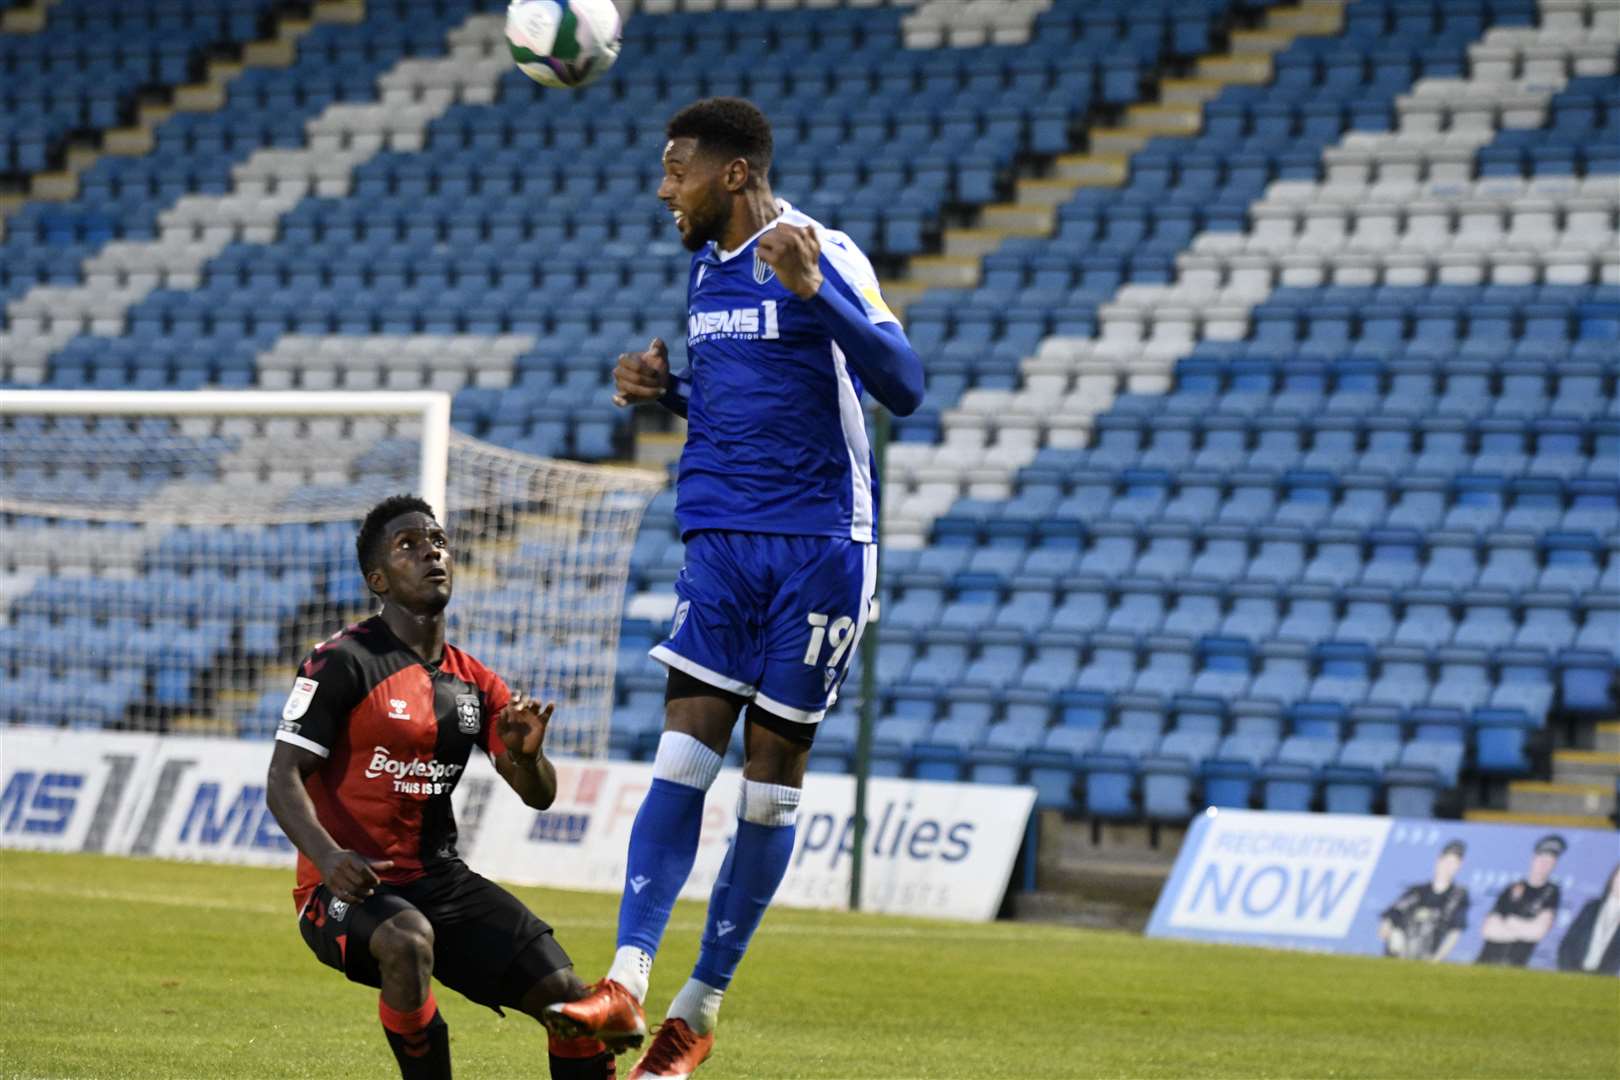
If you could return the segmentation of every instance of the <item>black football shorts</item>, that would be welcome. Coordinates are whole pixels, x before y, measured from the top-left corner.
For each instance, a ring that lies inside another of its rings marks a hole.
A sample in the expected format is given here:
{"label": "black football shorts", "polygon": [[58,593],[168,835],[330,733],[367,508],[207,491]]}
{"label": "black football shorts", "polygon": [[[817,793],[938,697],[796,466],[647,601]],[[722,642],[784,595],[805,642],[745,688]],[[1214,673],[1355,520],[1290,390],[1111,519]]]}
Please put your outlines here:
{"label": "black football shorts", "polygon": [[531,913],[515,896],[471,870],[459,859],[435,865],[424,877],[404,884],[382,884],[359,906],[339,901],[323,883],[315,889],[300,913],[299,926],[306,944],[322,962],[345,973],[351,981],[380,988],[380,968],[368,945],[375,928],[401,911],[415,909],[427,918],[434,931],[434,977],[447,987],[498,1012],[502,1006],[516,1007],[536,981],[571,965],[571,959],[555,940],[551,927]]}

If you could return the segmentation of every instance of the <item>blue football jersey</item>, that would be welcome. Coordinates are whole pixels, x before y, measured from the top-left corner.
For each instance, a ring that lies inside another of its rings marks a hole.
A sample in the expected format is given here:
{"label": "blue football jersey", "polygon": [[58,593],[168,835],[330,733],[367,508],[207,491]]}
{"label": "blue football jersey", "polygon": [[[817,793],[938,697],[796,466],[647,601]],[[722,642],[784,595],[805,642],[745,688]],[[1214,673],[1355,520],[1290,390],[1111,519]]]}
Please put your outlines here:
{"label": "blue football jersey", "polygon": [[734,252],[720,252],[713,243],[692,258],[688,291],[688,432],[678,471],[676,515],[683,535],[702,529],[839,537],[870,543],[874,538],[878,492],[861,403],[862,386],[821,320],[776,279],[773,269],[756,254],[758,237],[779,222],[813,227],[821,244],[824,288],[837,289],[874,323],[899,322],[884,304],[871,263],[846,234],[826,228],[780,200],[781,215]]}

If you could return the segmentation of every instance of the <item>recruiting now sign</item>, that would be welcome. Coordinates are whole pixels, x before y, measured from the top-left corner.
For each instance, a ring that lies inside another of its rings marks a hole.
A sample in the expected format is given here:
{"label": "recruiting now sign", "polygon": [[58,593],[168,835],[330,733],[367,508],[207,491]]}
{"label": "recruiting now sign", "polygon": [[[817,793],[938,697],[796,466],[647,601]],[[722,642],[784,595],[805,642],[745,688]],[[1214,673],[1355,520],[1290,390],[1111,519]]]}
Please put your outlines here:
{"label": "recruiting now sign", "polygon": [[1620,832],[1345,815],[1267,813],[1211,809],[1193,822],[1147,928],[1149,935],[1243,944],[1466,963],[1478,962],[1620,975]]}

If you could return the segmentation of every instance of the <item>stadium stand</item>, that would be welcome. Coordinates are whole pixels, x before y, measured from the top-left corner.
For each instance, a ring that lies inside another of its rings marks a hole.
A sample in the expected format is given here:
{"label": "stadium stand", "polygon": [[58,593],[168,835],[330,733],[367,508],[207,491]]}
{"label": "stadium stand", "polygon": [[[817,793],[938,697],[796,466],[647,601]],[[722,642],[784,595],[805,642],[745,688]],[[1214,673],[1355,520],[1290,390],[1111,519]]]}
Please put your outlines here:
{"label": "stadium stand", "polygon": [[[1203,804],[1428,814],[1462,805],[1464,777],[1523,777],[1543,768],[1554,713],[1607,709],[1620,639],[1613,598],[1619,460],[1612,360],[1620,317],[1615,215],[1620,193],[1610,131],[1620,15],[1602,5],[1354,3],[1337,35],[1299,38],[1276,55],[1268,84],[1229,86],[1205,104],[1198,134],[1147,140],[1120,187],[1082,186],[1058,209],[1055,236],[1009,239],[985,257],[976,287],[931,290],[907,309],[908,329],[930,360],[930,405],[899,425],[890,460],[890,534],[927,540],[919,551],[890,551],[878,673],[886,715],[910,692],[910,714],[947,726],[954,688],[938,685],[930,659],[942,634],[971,636],[961,669],[1000,691],[985,736],[958,756],[968,775],[1035,782],[1043,805],[1102,817],[1183,820]],[[926,737],[912,751],[913,776],[947,768],[950,742]],[[1048,737],[1078,718],[1090,737],[1057,749]],[[1050,32],[1078,14],[1056,7],[1036,20]],[[650,592],[660,588],[659,568],[642,565]]]}
{"label": "stadium stand", "polygon": [[[1559,718],[1608,713],[1620,651],[1620,230],[1620,10],[1604,0],[1355,0],[1334,32],[1266,37],[1261,8],[1234,0],[833,7],[641,5],[610,77],[575,96],[539,91],[509,65],[493,0],[367,3],[359,24],[317,26],[300,39],[292,67],[244,70],[217,113],[173,115],[147,155],[102,159],[67,203],[30,202],[6,216],[0,240],[0,378],[12,387],[446,388],[461,430],[527,452],[602,460],[628,455],[636,434],[606,399],[608,358],[661,332],[678,367],[684,257],[650,195],[669,109],[706,93],[747,93],[777,124],[776,190],[861,243],[890,277],[925,265],[951,225],[1026,193],[1019,177],[1087,147],[1082,180],[1048,185],[1051,229],[1011,234],[974,262],[971,284],[929,288],[906,307],[906,324],[929,372],[929,402],[897,425],[890,452],[874,774],[1034,784],[1042,807],[1110,819],[1183,820],[1203,805],[1455,814],[1488,782],[1545,775]],[[147,575],[122,638],[153,642],[143,671],[7,673],[0,718],[50,723],[89,676],[103,705],[81,723],[123,725],[181,709],[222,652],[268,664],[319,581],[290,580],[276,554],[309,543],[346,565],[347,535],[263,538],[264,581],[209,583],[183,573],[185,548],[209,536],[131,537],[120,557]],[[682,557],[668,491],[654,501],[633,554],[611,748],[646,759],[660,729],[662,669],[649,659]],[[2,37],[6,115],[29,117],[0,149],[6,169],[33,172],[68,131],[112,124],[141,82],[25,97],[27,79],[80,46],[76,0],[63,0],[39,35]],[[72,481],[87,497],[141,499],[153,490],[97,479],[110,437],[205,468],[230,449],[161,425],[112,435],[57,425],[5,428],[4,483],[23,492]],[[43,614],[91,584],[50,524],[48,543],[9,545],[0,574],[10,635],[86,635]],[[132,68],[175,84],[195,70],[172,58],[258,31],[265,5],[190,2],[193,34],[149,43]],[[1129,139],[1109,124],[1178,106],[1168,88],[1227,44],[1233,73],[1206,82],[1190,129]],[[854,753],[853,693],[824,722],[812,768],[846,770]],[[158,604],[193,592],[223,629]],[[243,734],[267,734],[279,693],[267,690]],[[273,625],[237,617],[276,595]]]}

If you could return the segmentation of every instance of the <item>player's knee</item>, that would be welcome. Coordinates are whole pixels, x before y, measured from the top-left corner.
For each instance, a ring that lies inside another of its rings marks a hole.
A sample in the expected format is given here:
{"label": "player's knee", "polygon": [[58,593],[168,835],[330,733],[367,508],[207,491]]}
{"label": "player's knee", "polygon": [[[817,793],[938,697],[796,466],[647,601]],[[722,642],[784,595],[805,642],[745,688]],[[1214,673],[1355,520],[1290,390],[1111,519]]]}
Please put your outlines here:
{"label": "player's knee", "polygon": [[434,946],[434,933],[430,922],[418,912],[403,912],[379,926],[372,936],[371,951],[382,966],[416,967],[431,966]]}

